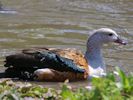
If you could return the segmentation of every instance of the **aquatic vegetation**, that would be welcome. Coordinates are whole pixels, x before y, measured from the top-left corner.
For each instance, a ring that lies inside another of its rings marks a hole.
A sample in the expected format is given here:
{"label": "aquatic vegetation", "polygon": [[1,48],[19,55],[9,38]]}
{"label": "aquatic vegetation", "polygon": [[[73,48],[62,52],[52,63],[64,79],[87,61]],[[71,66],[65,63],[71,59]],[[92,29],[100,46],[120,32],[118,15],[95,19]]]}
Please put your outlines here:
{"label": "aquatic vegetation", "polygon": [[98,78],[93,78],[92,81],[93,86],[92,86],[91,90],[89,90],[86,88],[80,88],[74,89],[71,87],[66,83],[63,84],[61,89],[59,90],[52,88],[47,88],[29,83],[17,83],[12,81],[8,79],[1,80],[0,85],[0,100],[13,100],[32,99],[32,98],[41,100],[45,99],[46,100],[89,100],[87,99],[92,100],[129,100],[133,99],[133,74],[126,75],[125,73],[118,68],[116,68],[117,75],[116,75],[113,73],[109,73],[106,77]]}

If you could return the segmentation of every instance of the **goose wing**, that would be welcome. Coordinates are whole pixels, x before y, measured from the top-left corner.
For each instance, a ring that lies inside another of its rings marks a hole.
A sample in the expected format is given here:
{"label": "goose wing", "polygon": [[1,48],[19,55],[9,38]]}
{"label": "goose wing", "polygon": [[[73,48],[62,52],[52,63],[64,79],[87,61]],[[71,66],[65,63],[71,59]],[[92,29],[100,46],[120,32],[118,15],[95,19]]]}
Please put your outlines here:
{"label": "goose wing", "polygon": [[[33,72],[38,69],[45,68],[50,68],[58,71],[65,72],[63,71],[68,72],[66,71],[77,73],[84,73],[87,68],[87,64],[85,60],[83,60],[84,58],[82,54],[74,49],[63,49],[47,48],[31,48],[33,49],[28,49],[22,50],[22,53],[20,53],[12,55],[6,57],[5,66],[6,67],[8,67],[6,71],[8,74],[9,76],[11,73],[11,76],[17,76],[27,78],[27,77],[31,78]],[[16,72],[18,73],[15,73]]]}

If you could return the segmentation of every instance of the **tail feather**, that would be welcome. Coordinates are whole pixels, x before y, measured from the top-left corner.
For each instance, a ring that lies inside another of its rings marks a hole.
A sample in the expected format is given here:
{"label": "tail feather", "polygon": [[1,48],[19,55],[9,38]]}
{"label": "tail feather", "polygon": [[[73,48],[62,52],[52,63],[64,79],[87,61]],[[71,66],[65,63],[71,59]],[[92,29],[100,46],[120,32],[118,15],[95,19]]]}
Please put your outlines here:
{"label": "tail feather", "polygon": [[21,53],[23,54],[19,54],[11,55],[6,57],[5,65],[3,66],[8,67],[13,67],[11,66],[16,67],[32,67],[39,64],[39,60],[38,60],[32,55],[25,54]]}

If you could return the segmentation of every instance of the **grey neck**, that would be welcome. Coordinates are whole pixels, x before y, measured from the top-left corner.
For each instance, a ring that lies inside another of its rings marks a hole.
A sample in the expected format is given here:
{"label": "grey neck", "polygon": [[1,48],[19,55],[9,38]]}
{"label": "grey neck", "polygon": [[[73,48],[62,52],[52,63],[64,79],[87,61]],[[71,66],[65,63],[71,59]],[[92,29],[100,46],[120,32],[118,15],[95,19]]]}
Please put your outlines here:
{"label": "grey neck", "polygon": [[[94,74],[96,74],[94,75],[104,73],[106,71],[105,66],[105,64],[103,60],[102,49],[101,51],[102,44],[99,43],[95,41],[88,41],[87,45],[87,49],[85,55],[85,57],[88,63],[88,65],[90,68],[88,69],[92,72],[89,73]],[[100,73],[99,71],[100,69]]]}

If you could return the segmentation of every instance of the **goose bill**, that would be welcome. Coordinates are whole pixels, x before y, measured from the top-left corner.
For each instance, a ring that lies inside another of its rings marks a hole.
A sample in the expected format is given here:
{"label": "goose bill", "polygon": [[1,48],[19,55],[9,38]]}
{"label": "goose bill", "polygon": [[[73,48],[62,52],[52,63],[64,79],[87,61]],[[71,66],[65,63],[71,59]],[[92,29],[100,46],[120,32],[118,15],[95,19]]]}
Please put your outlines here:
{"label": "goose bill", "polygon": [[118,39],[114,42],[116,43],[123,44],[121,45],[126,45],[127,43],[128,42],[120,38],[116,38]]}

